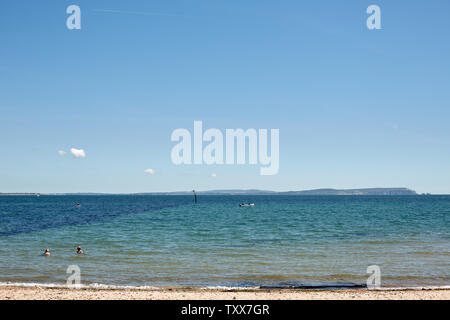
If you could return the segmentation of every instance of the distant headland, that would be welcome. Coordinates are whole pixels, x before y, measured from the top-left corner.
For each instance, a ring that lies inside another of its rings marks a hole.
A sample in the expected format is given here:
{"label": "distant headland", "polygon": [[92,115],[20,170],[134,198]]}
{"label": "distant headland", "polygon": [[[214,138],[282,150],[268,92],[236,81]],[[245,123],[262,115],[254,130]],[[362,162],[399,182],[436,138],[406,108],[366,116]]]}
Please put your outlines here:
{"label": "distant headland", "polygon": [[[285,191],[281,192],[255,189],[235,189],[219,190],[197,191],[197,195],[362,195],[360,196],[369,195],[397,196],[400,195],[417,195],[416,191],[406,188],[373,188],[351,189],[340,189],[322,188],[324,189],[319,189],[296,191]],[[11,195],[33,196],[48,195],[108,195],[108,193],[0,193],[0,196]],[[178,192],[155,192],[129,193],[133,195],[188,195],[192,194],[192,191],[180,191]]]}
{"label": "distant headland", "polygon": [[[285,191],[281,192],[253,189],[239,189],[219,190],[197,191],[197,194],[202,195],[417,195],[416,191],[406,188],[374,188],[352,189],[337,189],[325,188],[323,189],[319,189],[296,191]],[[180,192],[158,193],[154,194],[176,194],[180,195],[193,193],[191,192]]]}

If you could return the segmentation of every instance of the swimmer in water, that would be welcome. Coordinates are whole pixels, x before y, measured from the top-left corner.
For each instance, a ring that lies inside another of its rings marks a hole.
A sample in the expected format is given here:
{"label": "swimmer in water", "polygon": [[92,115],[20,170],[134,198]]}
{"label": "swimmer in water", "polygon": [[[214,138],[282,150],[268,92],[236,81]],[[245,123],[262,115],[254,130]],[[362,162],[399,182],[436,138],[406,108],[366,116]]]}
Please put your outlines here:
{"label": "swimmer in water", "polygon": [[46,249],[43,254],[45,256],[50,256],[50,252],[49,249]]}
{"label": "swimmer in water", "polygon": [[84,253],[80,246],[78,246],[77,249],[77,254],[84,254]]}

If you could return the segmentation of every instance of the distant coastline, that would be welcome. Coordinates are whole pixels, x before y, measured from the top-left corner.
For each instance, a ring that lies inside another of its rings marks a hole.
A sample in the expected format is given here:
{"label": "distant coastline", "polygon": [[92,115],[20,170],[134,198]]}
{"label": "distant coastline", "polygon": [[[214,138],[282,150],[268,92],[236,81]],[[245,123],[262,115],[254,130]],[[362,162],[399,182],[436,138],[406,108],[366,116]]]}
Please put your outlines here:
{"label": "distant coastline", "polygon": [[[373,188],[351,189],[335,189],[329,188],[295,191],[285,191],[279,192],[275,191],[252,189],[239,189],[217,190],[197,191],[197,195],[362,195],[360,196],[371,195],[396,196],[401,195],[419,195],[416,191],[403,187],[401,188]],[[0,193],[0,196],[29,196],[52,195],[112,195],[115,193]],[[119,194],[130,195],[191,195],[193,191],[181,191],[177,192],[153,192],[131,193],[121,193]]]}

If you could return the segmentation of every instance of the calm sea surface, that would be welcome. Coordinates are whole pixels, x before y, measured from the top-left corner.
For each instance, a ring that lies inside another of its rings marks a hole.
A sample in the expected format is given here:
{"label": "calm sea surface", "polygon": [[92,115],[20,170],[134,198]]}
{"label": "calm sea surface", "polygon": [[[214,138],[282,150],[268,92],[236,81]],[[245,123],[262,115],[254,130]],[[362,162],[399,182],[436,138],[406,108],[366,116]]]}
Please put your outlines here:
{"label": "calm sea surface", "polygon": [[[101,284],[119,286],[224,286],[228,287],[279,286],[341,286],[362,285],[366,283],[368,265],[378,265],[381,270],[381,285],[386,287],[403,286],[439,286],[450,285],[450,196],[199,196],[199,203],[194,205],[192,196],[142,196],[120,195],[96,196],[31,196],[0,196],[0,282],[66,284],[68,265],[78,265],[81,270],[81,282],[86,285]],[[255,207],[239,208],[239,202],[255,202]],[[78,244],[85,250],[86,255],[77,255],[74,250]],[[40,256],[45,248],[50,248],[51,257]],[[80,203],[81,207],[75,208],[74,203]]]}

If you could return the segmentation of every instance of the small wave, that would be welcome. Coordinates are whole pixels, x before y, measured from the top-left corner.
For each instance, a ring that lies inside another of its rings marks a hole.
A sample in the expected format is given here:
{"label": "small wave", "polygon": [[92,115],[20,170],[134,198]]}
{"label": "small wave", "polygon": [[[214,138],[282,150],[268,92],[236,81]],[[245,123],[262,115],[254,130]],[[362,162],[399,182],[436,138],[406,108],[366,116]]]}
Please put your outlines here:
{"label": "small wave", "polygon": [[[391,291],[414,290],[450,290],[450,285],[436,286],[383,287],[368,289],[366,285],[354,284],[329,284],[307,285],[300,285],[290,286],[286,285],[272,286],[265,285],[257,286],[174,286],[161,287],[155,286],[143,286],[111,285],[96,283],[90,284],[81,284],[75,289],[82,290],[134,290],[151,291],[172,289],[173,290],[189,289],[227,291],[241,291],[264,290],[309,290],[313,289],[324,290],[366,289],[376,291]],[[71,289],[65,284],[50,283],[8,282],[0,282],[0,287],[40,288],[45,289]]]}
{"label": "small wave", "polygon": [[234,290],[245,291],[258,290],[262,288],[259,286],[252,286],[248,287],[238,286],[208,286],[206,287],[202,287],[199,289],[205,290],[209,290],[228,291]]}
{"label": "small wave", "polygon": [[[165,289],[164,287],[148,286],[131,286],[123,285],[125,286],[113,285],[101,284],[97,283],[87,284],[80,284],[76,289],[87,290],[91,289],[102,290],[161,290]],[[9,282],[0,282],[0,287],[14,287],[37,288],[60,289],[71,289],[65,284],[47,283],[43,283]]]}
{"label": "small wave", "polygon": [[348,283],[322,283],[320,284],[303,284],[287,285],[261,286],[260,289],[267,289],[271,290],[276,289],[289,289],[298,290],[305,289],[309,290],[314,289],[320,290],[349,289],[365,289],[368,287],[364,284]]}
{"label": "small wave", "polygon": [[370,290],[387,291],[392,291],[411,290],[448,290],[450,289],[450,285],[445,285],[441,286],[420,286],[400,287],[383,287],[370,289]]}

